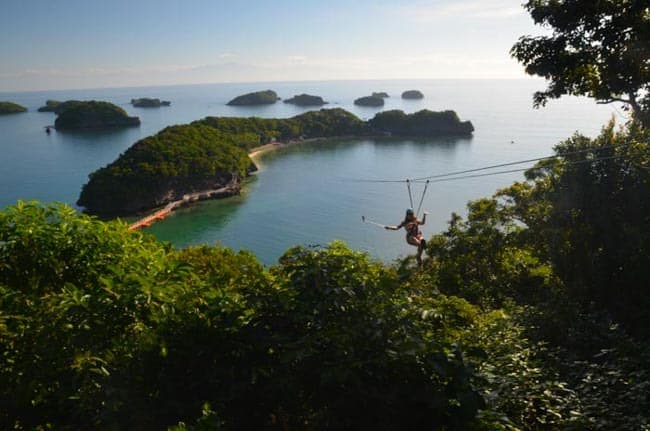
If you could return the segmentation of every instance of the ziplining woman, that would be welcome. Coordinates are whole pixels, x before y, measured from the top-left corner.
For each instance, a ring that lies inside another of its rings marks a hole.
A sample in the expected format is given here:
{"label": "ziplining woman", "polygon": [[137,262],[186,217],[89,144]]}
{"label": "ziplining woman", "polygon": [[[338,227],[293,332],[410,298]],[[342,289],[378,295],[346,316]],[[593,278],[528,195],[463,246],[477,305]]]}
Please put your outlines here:
{"label": "ziplining woman", "polygon": [[404,227],[406,231],[406,239],[407,243],[418,248],[417,257],[418,263],[422,264],[421,256],[426,246],[426,241],[424,240],[422,232],[419,230],[419,226],[425,224],[428,212],[424,211],[422,220],[418,220],[412,208],[407,208],[405,218],[398,226],[385,226],[385,229],[390,230],[398,230]]}

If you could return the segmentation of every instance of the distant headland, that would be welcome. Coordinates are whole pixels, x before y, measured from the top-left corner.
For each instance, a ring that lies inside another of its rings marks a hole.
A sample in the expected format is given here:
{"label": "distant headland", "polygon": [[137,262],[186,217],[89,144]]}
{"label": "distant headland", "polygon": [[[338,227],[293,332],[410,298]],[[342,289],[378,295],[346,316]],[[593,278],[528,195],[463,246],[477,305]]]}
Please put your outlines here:
{"label": "distant headland", "polygon": [[2,101],[0,103],[0,115],[5,115],[9,114],[22,113],[27,111],[27,108],[18,104],[12,102]]}
{"label": "distant headland", "polygon": [[266,91],[261,91],[249,93],[236,97],[228,102],[227,105],[234,106],[246,106],[265,105],[272,104],[276,103],[280,99],[275,91],[269,90],[264,90]]}
{"label": "distant headland", "polygon": [[157,134],[140,140],[109,165],[90,174],[88,183],[84,185],[77,204],[84,207],[87,212],[104,216],[120,216],[136,214],[166,205],[175,208],[203,197],[223,197],[240,193],[242,179],[257,169],[250,156],[262,146],[267,148],[320,139],[380,136],[434,137],[441,136],[470,136],[474,129],[469,121],[462,122],[454,111],[433,112],[425,110],[412,114],[396,111],[381,112],[367,122],[340,108],[307,112],[287,119],[278,119],[223,117],[210,117],[185,125],[168,127]]}

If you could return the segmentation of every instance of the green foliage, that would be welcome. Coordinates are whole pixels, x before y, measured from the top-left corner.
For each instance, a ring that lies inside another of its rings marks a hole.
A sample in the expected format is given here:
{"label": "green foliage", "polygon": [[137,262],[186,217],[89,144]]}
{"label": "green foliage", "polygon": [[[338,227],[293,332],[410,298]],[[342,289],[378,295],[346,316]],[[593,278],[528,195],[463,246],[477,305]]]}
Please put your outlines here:
{"label": "green foliage", "polygon": [[236,106],[259,105],[276,103],[279,99],[276,93],[270,89],[265,91],[261,91],[249,93],[239,96],[233,99],[227,103],[227,105]]}
{"label": "green foliage", "polygon": [[475,129],[470,121],[461,122],[455,111],[447,111],[435,112],[427,110],[422,110],[409,115],[400,110],[391,110],[379,113],[373,118],[368,121],[368,125],[372,128],[379,131],[399,136],[438,136],[461,135],[470,135]]}
{"label": "green foliage", "polygon": [[631,330],[639,334],[647,333],[650,323],[647,312],[650,306],[648,286],[641,281],[650,279],[650,255],[647,248],[650,243],[650,151],[650,134],[635,126],[617,133],[610,123],[594,141],[581,136],[575,136],[556,147],[557,153],[575,153],[542,164],[527,173],[530,183],[526,185],[517,184],[500,192],[500,196],[507,202],[507,211],[513,219],[528,226],[527,235],[542,257],[552,263],[555,272],[564,281],[569,295],[586,303],[594,301],[612,313]]}
{"label": "green foliage", "polygon": [[19,203],[0,214],[0,403],[0,426],[4,429],[165,429],[307,429],[412,428],[466,429],[476,423],[476,412],[484,403],[471,382],[476,375],[456,339],[469,337],[480,314],[464,300],[426,294],[426,290],[400,283],[394,270],[336,242],[321,251],[297,247],[288,251],[277,266],[267,272],[251,254],[206,246],[174,252],[117,222],[105,223],[80,215],[68,207]]}
{"label": "green foliage", "polygon": [[0,101],[0,115],[19,113],[26,112],[27,108],[24,107],[15,103],[4,101]]}
{"label": "green foliage", "polygon": [[648,44],[650,40],[650,17],[647,0],[607,0],[594,2],[590,0],[530,0],[523,5],[528,10],[536,24],[543,26],[552,31],[550,35],[521,37],[511,50],[512,56],[525,65],[527,74],[542,76],[550,82],[547,90],[535,93],[534,100],[536,106],[543,105],[550,99],[558,98],[565,94],[589,96],[602,103],[622,102],[632,109],[635,117],[647,127],[650,123],[650,70],[648,66]]}
{"label": "green foliage", "polygon": [[90,175],[88,183],[83,187],[78,204],[95,213],[110,214],[127,214],[154,207],[163,203],[167,200],[180,199],[184,194],[208,189],[219,188],[238,178],[242,178],[255,167],[246,152],[239,147],[251,146],[257,139],[254,135],[248,134],[235,135],[221,132],[204,125],[169,126],[157,134],[138,141],[114,162]]}
{"label": "green foliage", "polygon": [[56,106],[55,111],[58,115],[55,124],[56,129],[61,130],[95,129],[140,126],[140,121],[138,117],[129,117],[127,113],[121,108],[108,102],[94,101],[80,102],[82,101],[67,101]]}

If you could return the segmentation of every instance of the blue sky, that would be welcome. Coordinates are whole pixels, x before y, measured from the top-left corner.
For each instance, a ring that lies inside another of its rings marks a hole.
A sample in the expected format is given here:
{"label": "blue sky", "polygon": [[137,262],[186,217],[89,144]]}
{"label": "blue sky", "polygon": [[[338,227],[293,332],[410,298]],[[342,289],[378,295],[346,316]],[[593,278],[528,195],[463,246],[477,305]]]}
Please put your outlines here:
{"label": "blue sky", "polygon": [[0,27],[0,91],[82,88],[217,82],[359,79],[446,78],[525,78],[522,67],[509,57],[508,50],[520,35],[540,33],[521,6],[521,0],[429,0],[397,1],[393,0],[263,1],[241,0],[84,0],[3,0]]}

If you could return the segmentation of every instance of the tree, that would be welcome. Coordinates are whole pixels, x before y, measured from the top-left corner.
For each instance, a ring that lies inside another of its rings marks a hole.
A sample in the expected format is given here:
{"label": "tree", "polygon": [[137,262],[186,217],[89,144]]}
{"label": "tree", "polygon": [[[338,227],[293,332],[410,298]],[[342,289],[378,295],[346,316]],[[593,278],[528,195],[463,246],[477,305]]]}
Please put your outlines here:
{"label": "tree", "polygon": [[599,103],[622,102],[633,114],[633,118],[646,127],[650,125],[650,0],[529,0],[524,6],[537,24],[548,28],[553,32],[549,35],[537,36],[522,36],[511,50],[511,55],[525,65],[527,74],[541,76],[550,81],[547,90],[534,93],[534,107],[544,106],[548,100],[558,98],[564,95],[584,95],[594,98]]}

